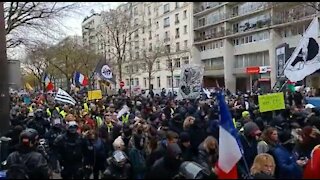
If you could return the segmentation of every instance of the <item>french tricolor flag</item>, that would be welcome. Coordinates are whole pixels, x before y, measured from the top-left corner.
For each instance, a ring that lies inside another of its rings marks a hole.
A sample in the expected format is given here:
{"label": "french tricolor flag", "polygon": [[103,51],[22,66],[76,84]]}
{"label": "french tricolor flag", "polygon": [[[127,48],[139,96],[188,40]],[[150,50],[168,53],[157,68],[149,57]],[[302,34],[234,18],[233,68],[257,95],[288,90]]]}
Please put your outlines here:
{"label": "french tricolor flag", "polygon": [[87,86],[88,84],[88,77],[87,77],[82,74],[78,72],[75,72],[74,77],[75,84],[79,84],[83,86]]}
{"label": "french tricolor flag", "polygon": [[238,142],[240,143],[237,139],[238,133],[233,123],[230,112],[227,106],[225,101],[224,96],[220,91],[217,95],[217,98],[219,102],[220,113],[219,136],[219,157],[218,162],[216,166],[218,178],[221,179],[238,179],[237,166],[238,161],[241,159],[242,155]]}

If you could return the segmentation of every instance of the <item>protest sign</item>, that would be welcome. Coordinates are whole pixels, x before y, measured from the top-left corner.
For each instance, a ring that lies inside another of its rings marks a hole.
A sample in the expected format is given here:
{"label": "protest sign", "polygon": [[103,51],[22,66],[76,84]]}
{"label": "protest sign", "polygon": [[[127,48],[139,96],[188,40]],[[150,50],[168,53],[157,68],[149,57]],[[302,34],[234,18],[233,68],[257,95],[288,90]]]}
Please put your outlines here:
{"label": "protest sign", "polygon": [[273,93],[264,95],[260,95],[258,96],[259,108],[260,112],[266,112],[270,111],[277,110],[285,109],[285,105],[283,92],[279,92],[281,93]]}
{"label": "protest sign", "polygon": [[88,100],[93,100],[102,99],[102,94],[101,90],[94,90],[92,91],[88,91]]}

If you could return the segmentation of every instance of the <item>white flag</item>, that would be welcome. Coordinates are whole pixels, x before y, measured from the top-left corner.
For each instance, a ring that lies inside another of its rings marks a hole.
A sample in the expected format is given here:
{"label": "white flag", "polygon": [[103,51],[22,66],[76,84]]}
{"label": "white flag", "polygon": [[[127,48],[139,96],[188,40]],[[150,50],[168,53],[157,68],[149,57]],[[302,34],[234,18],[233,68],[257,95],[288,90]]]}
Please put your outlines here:
{"label": "white flag", "polygon": [[318,34],[319,30],[319,24],[318,19],[317,17],[313,19],[313,20],[304,34],[298,45],[289,59],[286,65],[286,67],[284,71],[284,74],[290,81],[295,82],[303,80],[305,77],[313,73],[317,70],[320,69],[320,64],[319,45],[317,41]]}
{"label": "white flag", "polygon": [[76,104],[76,101],[66,92],[60,88],[59,89],[55,97],[55,100],[67,103],[74,105]]}
{"label": "white flag", "polygon": [[120,111],[118,112],[117,119],[118,119],[124,114],[129,112],[129,109],[127,105],[124,105]]}

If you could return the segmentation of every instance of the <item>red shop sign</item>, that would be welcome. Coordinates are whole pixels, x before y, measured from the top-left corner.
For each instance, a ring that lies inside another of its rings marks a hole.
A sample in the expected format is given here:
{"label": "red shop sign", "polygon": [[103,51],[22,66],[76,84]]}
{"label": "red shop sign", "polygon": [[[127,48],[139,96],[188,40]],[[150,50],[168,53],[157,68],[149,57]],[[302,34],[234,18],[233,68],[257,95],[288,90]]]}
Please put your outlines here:
{"label": "red shop sign", "polygon": [[260,70],[260,67],[258,66],[254,66],[252,67],[247,67],[246,69],[246,73],[249,74],[259,74]]}

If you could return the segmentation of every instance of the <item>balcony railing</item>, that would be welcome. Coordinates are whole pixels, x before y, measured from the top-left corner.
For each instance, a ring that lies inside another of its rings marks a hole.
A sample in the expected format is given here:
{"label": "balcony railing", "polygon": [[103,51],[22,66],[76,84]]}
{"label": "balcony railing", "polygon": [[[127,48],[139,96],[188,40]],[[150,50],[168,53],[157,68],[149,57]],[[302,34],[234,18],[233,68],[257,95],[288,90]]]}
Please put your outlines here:
{"label": "balcony railing", "polygon": [[250,31],[262,28],[267,27],[271,25],[271,19],[267,19],[265,20],[260,20],[254,23],[250,24],[251,23],[247,23],[244,25],[238,27],[240,28],[231,30],[229,28],[227,31],[227,35],[229,35],[239,33]]}
{"label": "balcony railing", "polygon": [[166,38],[165,37],[164,42],[166,42],[170,41],[170,38]]}
{"label": "balcony railing", "polygon": [[227,17],[227,13],[221,13],[219,17],[213,20],[210,21],[212,22],[203,23],[199,25],[198,21],[195,23],[194,28],[198,28],[214,24],[222,21],[226,19]]}
{"label": "balcony railing", "polygon": [[219,32],[212,34],[211,34],[197,38],[193,41],[198,42],[212,39],[222,37],[226,35],[226,31],[219,31]]}
{"label": "balcony railing", "polygon": [[305,11],[296,9],[292,11],[287,13],[287,14],[283,12],[284,13],[280,13],[274,16],[273,20],[273,24],[275,25],[287,23],[296,21],[301,20],[308,19],[313,16],[316,12],[315,10],[313,11]]}
{"label": "balcony railing", "polygon": [[229,18],[233,18],[234,17],[241,16],[245,15],[250,14],[256,11],[265,9],[270,7],[270,4],[266,3],[264,3],[258,6],[255,6],[251,8],[246,8],[248,9],[241,10],[237,12],[232,12],[228,13],[229,15],[228,19]]}
{"label": "balcony railing", "polygon": [[224,65],[217,65],[213,66],[205,66],[204,69],[205,71],[216,70],[223,70],[224,69]]}
{"label": "balcony railing", "polygon": [[194,14],[199,13],[208,9],[216,7],[224,3],[225,2],[218,2],[210,6],[206,6],[206,7],[202,5],[198,8],[195,8],[194,10]]}

